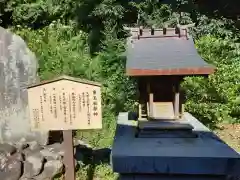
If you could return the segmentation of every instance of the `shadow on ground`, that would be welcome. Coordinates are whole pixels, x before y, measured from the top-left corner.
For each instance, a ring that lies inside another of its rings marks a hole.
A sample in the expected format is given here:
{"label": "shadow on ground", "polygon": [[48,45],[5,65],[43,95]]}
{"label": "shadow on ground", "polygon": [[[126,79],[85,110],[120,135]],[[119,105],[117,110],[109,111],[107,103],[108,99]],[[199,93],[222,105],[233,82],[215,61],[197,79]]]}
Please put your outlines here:
{"label": "shadow on ground", "polygon": [[95,150],[82,145],[77,145],[76,148],[75,158],[78,162],[82,162],[85,165],[90,165],[87,172],[87,176],[86,180],[93,180],[94,178],[94,174],[96,166],[102,164],[110,164],[110,159],[111,149],[108,148],[98,149]]}

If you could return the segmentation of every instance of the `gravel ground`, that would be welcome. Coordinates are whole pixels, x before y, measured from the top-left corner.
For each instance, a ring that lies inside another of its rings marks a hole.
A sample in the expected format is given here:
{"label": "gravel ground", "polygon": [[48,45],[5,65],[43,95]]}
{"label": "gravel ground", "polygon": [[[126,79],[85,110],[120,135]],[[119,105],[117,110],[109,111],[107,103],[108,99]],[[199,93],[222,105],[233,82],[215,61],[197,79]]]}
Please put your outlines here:
{"label": "gravel ground", "polygon": [[218,125],[219,129],[215,130],[215,133],[230,146],[236,150],[238,152],[240,152],[240,124],[229,124],[223,123],[225,124],[220,124]]}

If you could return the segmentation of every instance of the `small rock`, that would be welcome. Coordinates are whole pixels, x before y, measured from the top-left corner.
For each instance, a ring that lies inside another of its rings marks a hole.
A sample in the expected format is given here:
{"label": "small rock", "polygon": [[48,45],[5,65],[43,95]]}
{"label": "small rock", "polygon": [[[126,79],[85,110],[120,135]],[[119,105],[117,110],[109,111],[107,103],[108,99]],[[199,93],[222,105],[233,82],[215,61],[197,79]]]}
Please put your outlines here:
{"label": "small rock", "polygon": [[21,151],[22,150],[27,148],[28,147],[28,143],[27,143],[25,138],[22,138],[20,141],[15,144],[16,148]]}
{"label": "small rock", "polygon": [[0,170],[0,174],[1,180],[18,180],[21,176],[22,163],[19,161],[11,159],[10,158],[7,162],[6,166],[2,169]]}
{"label": "small rock", "polygon": [[0,169],[4,169],[6,167],[8,159],[6,154],[4,153],[0,153]]}
{"label": "small rock", "polygon": [[49,161],[52,160],[61,160],[62,158],[63,157],[59,154],[52,152],[48,149],[44,149],[39,152],[44,156],[45,159]]}
{"label": "small rock", "polygon": [[4,144],[0,144],[0,152],[7,154],[7,156],[9,156],[16,152],[16,148],[13,146],[9,144],[5,143]]}
{"label": "small rock", "polygon": [[20,161],[24,161],[24,158],[22,153],[18,152],[14,154],[9,158],[14,159]]}
{"label": "small rock", "polygon": [[43,163],[44,159],[42,155],[40,153],[36,153],[36,154],[31,155],[27,157],[25,162],[24,163],[24,172],[22,176],[23,177],[27,178],[31,178],[38,175],[41,171],[43,167]]}
{"label": "small rock", "polygon": [[61,173],[62,173],[63,169],[63,165],[62,161],[58,160],[54,160],[50,161],[47,161],[45,165],[44,164],[44,169],[42,173],[35,177],[34,178],[34,179],[39,180],[51,179],[57,175]]}
{"label": "small rock", "polygon": [[63,145],[58,143],[56,143],[54,144],[46,146],[42,151],[41,149],[40,153],[48,160],[61,160],[64,155]]}
{"label": "small rock", "polygon": [[29,149],[33,151],[37,150],[41,150],[42,148],[36,141],[33,141],[28,143],[29,145]]}
{"label": "small rock", "polygon": [[44,149],[49,149],[50,151],[58,154],[62,156],[64,156],[64,149],[63,144],[58,143],[54,143],[56,144],[52,144],[45,147],[47,148]]}
{"label": "small rock", "polygon": [[18,180],[33,180],[35,179],[31,178],[22,177]]}
{"label": "small rock", "polygon": [[27,148],[22,151],[22,152],[24,155],[26,157],[36,153],[40,151],[32,151],[31,149]]}
{"label": "small rock", "polygon": [[41,168],[40,170],[36,169],[35,170],[33,164],[29,163],[30,162],[25,161],[23,165],[24,165],[24,170],[23,170],[24,172],[22,176],[24,178],[28,178],[28,179],[38,175],[40,172],[42,168],[43,167],[39,167]]}
{"label": "small rock", "polygon": [[23,150],[22,153],[26,156],[32,155],[37,153],[41,151],[43,149],[40,145],[39,147],[35,149],[31,149],[30,147]]}

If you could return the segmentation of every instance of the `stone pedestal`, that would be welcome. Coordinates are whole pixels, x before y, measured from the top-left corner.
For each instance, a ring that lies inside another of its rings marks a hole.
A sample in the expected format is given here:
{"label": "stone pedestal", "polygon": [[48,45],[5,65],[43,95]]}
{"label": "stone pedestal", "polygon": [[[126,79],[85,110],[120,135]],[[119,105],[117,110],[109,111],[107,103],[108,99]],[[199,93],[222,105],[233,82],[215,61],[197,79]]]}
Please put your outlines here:
{"label": "stone pedestal", "polygon": [[[163,133],[156,136],[156,131],[153,136],[136,136],[137,132],[137,123],[128,119],[128,113],[120,113],[118,117],[118,121],[115,138],[112,149],[112,167],[114,172],[120,173],[123,180],[129,178],[140,180],[149,179],[171,179],[182,179],[182,177],[190,177],[201,180],[202,176],[205,179],[223,178],[224,180],[227,176],[240,175],[239,166],[240,168],[240,155],[222,141],[206,127],[191,115],[186,112],[180,122],[190,124],[193,128],[192,132],[196,136],[183,136],[180,134],[174,134],[174,136],[167,136]],[[168,133],[176,133],[172,131]]]}
{"label": "stone pedestal", "polygon": [[170,176],[162,175],[154,175],[140,174],[142,175],[136,174],[130,174],[126,175],[126,174],[124,175],[120,175],[119,179],[117,180],[228,180],[226,176],[204,176],[194,175],[196,176],[188,175],[174,175]]}
{"label": "stone pedestal", "polygon": [[33,83],[35,83],[40,80],[37,76],[37,71],[38,65],[37,60],[35,56],[28,48],[25,42],[18,36],[0,27],[0,142],[18,142],[21,138],[25,138],[27,142],[28,141],[33,141],[34,140],[43,145],[48,142],[48,132],[32,132],[30,129],[30,125],[28,109],[28,99],[27,95],[26,86]]}

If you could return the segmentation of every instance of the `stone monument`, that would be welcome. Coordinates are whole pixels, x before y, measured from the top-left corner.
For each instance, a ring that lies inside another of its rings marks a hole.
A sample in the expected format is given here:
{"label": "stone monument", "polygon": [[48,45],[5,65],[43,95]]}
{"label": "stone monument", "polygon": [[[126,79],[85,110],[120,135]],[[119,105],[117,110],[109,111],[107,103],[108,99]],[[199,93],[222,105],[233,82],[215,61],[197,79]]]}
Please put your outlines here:
{"label": "stone monument", "polygon": [[14,34],[7,30],[0,27],[0,142],[10,142],[15,143],[24,137],[28,141],[37,141],[39,144],[43,145],[47,144],[48,140],[48,132],[35,132],[31,131],[30,126],[30,121],[29,117],[27,93],[26,86],[39,81],[37,74],[38,63],[34,53],[29,50],[26,44],[22,38],[15,34]]}

